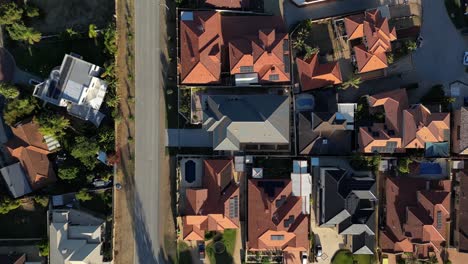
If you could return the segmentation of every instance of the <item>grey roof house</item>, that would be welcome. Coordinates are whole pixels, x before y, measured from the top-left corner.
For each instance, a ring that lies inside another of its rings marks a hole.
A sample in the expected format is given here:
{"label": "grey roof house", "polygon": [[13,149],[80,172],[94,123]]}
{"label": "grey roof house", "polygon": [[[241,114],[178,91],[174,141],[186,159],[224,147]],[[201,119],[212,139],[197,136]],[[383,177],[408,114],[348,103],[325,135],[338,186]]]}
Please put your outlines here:
{"label": "grey roof house", "polygon": [[5,167],[0,169],[1,174],[7,186],[9,191],[14,198],[17,198],[23,196],[32,192],[32,190],[28,181],[28,177],[25,172],[20,162],[18,162]]}
{"label": "grey roof house", "polygon": [[341,106],[338,104],[338,111],[334,113],[320,112],[312,112],[308,111],[298,113],[298,135],[299,153],[302,155],[338,155],[349,154],[352,149],[352,145],[354,125],[354,114],[355,104],[348,104]]}
{"label": "grey roof house", "polygon": [[339,235],[347,236],[346,240],[353,254],[374,254],[375,246],[375,205],[377,200],[375,180],[370,172],[364,175],[357,176],[349,171],[334,167],[320,167],[319,194],[319,209],[317,213],[317,218],[320,226],[327,227],[335,227]]}
{"label": "grey roof house", "polygon": [[452,151],[457,154],[464,155],[468,155],[468,107],[462,107],[461,109],[453,111],[453,120],[452,139]]}
{"label": "grey roof house", "polygon": [[103,69],[93,64],[71,55],[65,55],[61,66],[53,69],[48,79],[41,83],[35,86],[33,95],[48,103],[67,108],[68,113],[78,118],[89,121],[98,126],[105,116],[99,110],[104,99],[107,89],[107,83],[100,78]]}
{"label": "grey roof house", "polygon": [[289,96],[264,94],[260,95],[202,95],[203,117],[202,127],[211,135],[213,150],[222,151],[277,151],[281,150],[285,151],[289,151],[290,123],[290,101]]}
{"label": "grey roof house", "polygon": [[102,236],[104,228],[104,220],[92,216],[87,213],[73,209],[67,210],[52,210],[50,213],[51,217],[49,229],[50,243],[50,252],[49,257],[50,263],[62,263],[66,264],[79,263],[93,264],[98,263],[103,263],[103,258],[101,250],[103,240]]}

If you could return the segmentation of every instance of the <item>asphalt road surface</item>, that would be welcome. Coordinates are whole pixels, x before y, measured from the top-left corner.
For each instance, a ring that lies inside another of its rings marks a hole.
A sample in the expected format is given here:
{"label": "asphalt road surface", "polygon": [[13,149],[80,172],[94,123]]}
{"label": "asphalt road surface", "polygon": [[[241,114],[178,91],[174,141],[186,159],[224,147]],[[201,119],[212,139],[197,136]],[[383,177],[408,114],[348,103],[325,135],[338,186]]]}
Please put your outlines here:
{"label": "asphalt road surface", "polygon": [[136,132],[135,141],[135,193],[134,216],[135,242],[135,263],[147,264],[164,263],[160,246],[159,213],[159,167],[160,159],[159,154],[160,142],[159,111],[161,74],[159,38],[160,32],[159,18],[161,5],[158,0],[136,0],[135,5],[135,69],[136,101],[135,128]]}

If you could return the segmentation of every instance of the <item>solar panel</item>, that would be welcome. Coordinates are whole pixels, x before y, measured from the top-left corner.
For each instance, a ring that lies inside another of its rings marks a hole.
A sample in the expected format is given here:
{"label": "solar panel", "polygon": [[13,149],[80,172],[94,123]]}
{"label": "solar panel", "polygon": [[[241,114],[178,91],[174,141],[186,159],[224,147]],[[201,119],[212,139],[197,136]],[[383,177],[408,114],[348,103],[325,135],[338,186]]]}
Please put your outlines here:
{"label": "solar panel", "polygon": [[441,211],[437,211],[437,229],[441,229],[442,227],[442,215]]}
{"label": "solar panel", "polygon": [[284,240],[284,235],[271,235],[271,240]]}
{"label": "solar panel", "polygon": [[239,207],[238,209],[239,204],[238,200],[238,196],[237,196],[230,198],[229,203],[229,217],[232,218],[236,218],[238,217]]}

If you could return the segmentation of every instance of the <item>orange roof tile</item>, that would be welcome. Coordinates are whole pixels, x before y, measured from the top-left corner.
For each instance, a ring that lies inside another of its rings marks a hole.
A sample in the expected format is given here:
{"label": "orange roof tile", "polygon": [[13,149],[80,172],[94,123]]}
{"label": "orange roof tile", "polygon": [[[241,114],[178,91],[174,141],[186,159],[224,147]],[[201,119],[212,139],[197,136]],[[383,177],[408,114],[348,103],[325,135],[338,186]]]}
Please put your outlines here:
{"label": "orange roof tile", "polygon": [[368,52],[363,44],[354,47],[355,54],[358,67],[358,72],[361,73],[373,71],[386,68],[388,67],[387,60],[385,53],[375,53],[373,54]]}
{"label": "orange roof tile", "polygon": [[318,54],[313,54],[311,58],[304,60],[296,57],[296,62],[298,70],[299,77],[301,85],[303,91],[308,90],[324,87],[330,85],[336,85],[342,83],[342,78],[340,68],[338,63],[336,62],[324,64],[318,64]]}

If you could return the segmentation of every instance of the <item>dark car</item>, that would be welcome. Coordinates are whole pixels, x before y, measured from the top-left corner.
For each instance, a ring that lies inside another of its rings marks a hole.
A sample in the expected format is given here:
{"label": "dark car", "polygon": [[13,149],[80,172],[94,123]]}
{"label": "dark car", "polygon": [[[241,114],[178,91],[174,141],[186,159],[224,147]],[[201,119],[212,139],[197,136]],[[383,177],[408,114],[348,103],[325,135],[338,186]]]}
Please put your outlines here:
{"label": "dark car", "polygon": [[205,258],[205,246],[204,242],[199,242],[198,246],[198,250],[200,258],[201,261],[202,259],[202,262]]}

